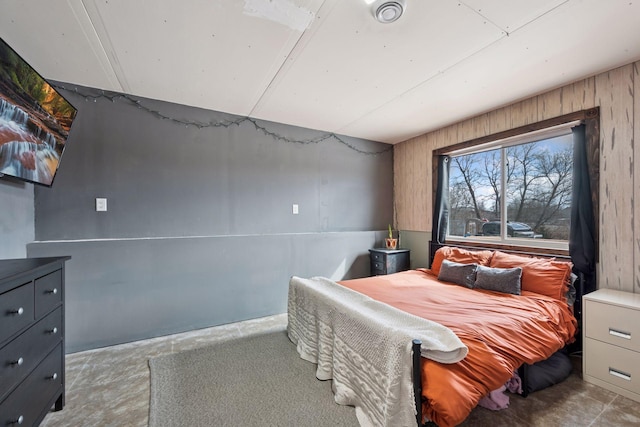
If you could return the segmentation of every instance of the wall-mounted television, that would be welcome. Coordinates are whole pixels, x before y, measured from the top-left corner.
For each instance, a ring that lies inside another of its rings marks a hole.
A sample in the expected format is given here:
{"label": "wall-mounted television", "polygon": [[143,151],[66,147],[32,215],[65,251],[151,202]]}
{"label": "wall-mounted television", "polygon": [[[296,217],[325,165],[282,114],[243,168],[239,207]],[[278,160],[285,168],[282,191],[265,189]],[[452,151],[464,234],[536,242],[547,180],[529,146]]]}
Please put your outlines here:
{"label": "wall-mounted television", "polygon": [[12,176],[27,181],[46,186],[51,186],[59,166],[71,127],[77,111],[70,103],[7,44],[0,37],[0,175]]}

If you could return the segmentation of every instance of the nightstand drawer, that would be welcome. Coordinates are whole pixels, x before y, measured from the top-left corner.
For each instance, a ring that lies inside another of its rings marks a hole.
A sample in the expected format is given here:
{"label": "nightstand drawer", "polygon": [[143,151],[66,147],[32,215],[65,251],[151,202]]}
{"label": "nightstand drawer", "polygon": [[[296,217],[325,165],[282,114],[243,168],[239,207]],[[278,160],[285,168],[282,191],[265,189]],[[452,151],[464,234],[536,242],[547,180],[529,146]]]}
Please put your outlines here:
{"label": "nightstand drawer", "polygon": [[385,260],[386,257],[384,253],[383,253],[372,251],[371,254],[371,261],[374,262],[384,264]]}
{"label": "nightstand drawer", "polygon": [[640,311],[629,308],[593,301],[587,299],[584,310],[589,319],[585,325],[585,337],[592,338],[604,342],[636,351],[640,351]]}
{"label": "nightstand drawer", "polygon": [[586,339],[584,344],[586,356],[584,374],[640,395],[640,353],[591,339]]}
{"label": "nightstand drawer", "polygon": [[371,270],[372,275],[382,275],[386,274],[386,266],[384,262],[380,261],[372,261]]}

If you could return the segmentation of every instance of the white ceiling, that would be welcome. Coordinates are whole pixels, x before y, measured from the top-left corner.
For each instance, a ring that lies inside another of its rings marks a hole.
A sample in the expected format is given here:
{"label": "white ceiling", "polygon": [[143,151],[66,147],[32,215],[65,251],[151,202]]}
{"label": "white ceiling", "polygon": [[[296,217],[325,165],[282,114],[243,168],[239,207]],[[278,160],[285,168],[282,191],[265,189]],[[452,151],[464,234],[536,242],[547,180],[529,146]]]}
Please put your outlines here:
{"label": "white ceiling", "polygon": [[397,142],[565,84],[640,59],[640,0],[407,0],[407,12],[396,23],[378,24],[365,0],[2,0],[0,7],[0,36],[46,78],[81,85],[390,143]]}

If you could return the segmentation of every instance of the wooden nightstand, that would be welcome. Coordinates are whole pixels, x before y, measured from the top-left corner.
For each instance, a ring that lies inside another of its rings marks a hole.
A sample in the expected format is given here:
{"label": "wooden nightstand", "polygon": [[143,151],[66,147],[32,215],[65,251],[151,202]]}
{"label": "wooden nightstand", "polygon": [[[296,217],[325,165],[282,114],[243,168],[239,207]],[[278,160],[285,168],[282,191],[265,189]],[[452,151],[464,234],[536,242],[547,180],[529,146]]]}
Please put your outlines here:
{"label": "wooden nightstand", "polygon": [[375,248],[373,249],[369,249],[371,266],[371,275],[385,275],[407,270],[409,269],[410,261],[410,251],[407,249],[395,249]]}
{"label": "wooden nightstand", "polygon": [[584,349],[583,360],[583,376],[584,380],[602,387],[634,400],[640,402],[640,295],[631,293],[608,289],[601,289],[583,296],[583,323],[584,327],[583,336]]}

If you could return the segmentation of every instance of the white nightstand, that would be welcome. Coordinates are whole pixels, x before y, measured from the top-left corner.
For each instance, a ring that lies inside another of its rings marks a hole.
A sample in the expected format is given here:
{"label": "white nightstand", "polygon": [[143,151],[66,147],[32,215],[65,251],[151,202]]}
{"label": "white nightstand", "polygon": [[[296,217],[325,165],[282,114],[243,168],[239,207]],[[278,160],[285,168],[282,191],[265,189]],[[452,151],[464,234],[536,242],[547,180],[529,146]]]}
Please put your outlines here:
{"label": "white nightstand", "polygon": [[584,347],[583,360],[583,376],[584,380],[602,387],[634,400],[640,402],[640,294],[636,294],[608,289],[601,289],[583,296],[583,343]]}

